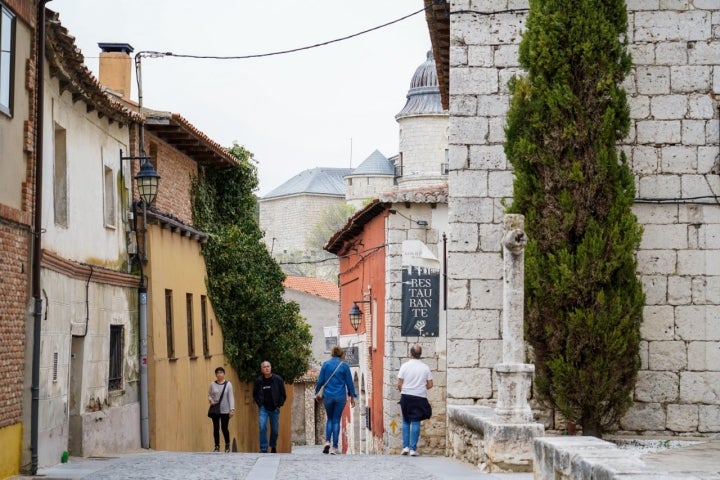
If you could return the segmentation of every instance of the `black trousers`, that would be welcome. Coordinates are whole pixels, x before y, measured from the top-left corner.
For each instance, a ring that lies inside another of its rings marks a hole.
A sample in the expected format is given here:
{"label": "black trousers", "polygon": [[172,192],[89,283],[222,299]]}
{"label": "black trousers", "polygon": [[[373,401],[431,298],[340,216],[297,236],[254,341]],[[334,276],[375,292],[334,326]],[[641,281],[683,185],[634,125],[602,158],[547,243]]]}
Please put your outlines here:
{"label": "black trousers", "polygon": [[229,425],[229,414],[221,414],[212,417],[213,426],[213,430],[214,446],[220,446],[219,437],[219,431],[221,427],[224,438],[226,447],[230,445],[230,437],[228,425]]}

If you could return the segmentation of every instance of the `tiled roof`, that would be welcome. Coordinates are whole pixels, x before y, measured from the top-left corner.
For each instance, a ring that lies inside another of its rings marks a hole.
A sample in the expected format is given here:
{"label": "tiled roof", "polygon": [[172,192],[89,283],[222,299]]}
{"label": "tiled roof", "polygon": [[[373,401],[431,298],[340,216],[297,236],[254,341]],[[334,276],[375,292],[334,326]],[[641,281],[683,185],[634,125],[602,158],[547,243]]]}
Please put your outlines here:
{"label": "tiled roof", "polygon": [[349,175],[353,170],[349,168],[330,168],[318,167],[303,171],[262,197],[267,199],[302,194],[308,194],[327,195],[345,197],[345,185],[342,177]]}
{"label": "tiled roof", "polygon": [[238,165],[238,160],[223,147],[208,137],[180,114],[168,112],[144,109],[146,118],[145,125],[145,130],[154,134],[200,164],[217,167],[226,167]]}
{"label": "tiled roof", "polygon": [[431,186],[421,186],[413,188],[399,189],[379,195],[380,202],[398,203],[402,202],[419,203],[447,203],[448,195],[448,188],[447,183]]}
{"label": "tiled roof", "polygon": [[336,232],[328,241],[323,248],[329,252],[337,255],[343,247],[346,242],[354,238],[363,231],[365,225],[390,207],[390,204],[375,199],[348,219],[346,225]]}
{"label": "tiled roof", "polygon": [[46,8],[46,58],[48,62],[50,76],[58,79],[61,94],[67,91],[71,92],[74,101],[82,101],[86,103],[88,112],[95,110],[100,118],[107,117],[110,122],[115,121],[122,125],[142,121],[142,115],[129,109],[122,103],[111,98],[84,63],[84,57],[75,43],[75,39],[60,22],[58,13]]}
{"label": "tiled roof", "polygon": [[339,287],[334,283],[323,279],[308,277],[288,276],[284,282],[284,287],[290,289],[303,292],[330,300],[335,301],[339,301]]}

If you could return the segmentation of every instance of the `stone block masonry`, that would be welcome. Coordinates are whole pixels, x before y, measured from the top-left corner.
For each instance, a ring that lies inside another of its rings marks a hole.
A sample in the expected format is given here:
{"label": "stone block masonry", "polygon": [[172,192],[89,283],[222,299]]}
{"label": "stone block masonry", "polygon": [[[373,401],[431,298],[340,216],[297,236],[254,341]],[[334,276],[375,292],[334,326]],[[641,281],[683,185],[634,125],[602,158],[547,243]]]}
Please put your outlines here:
{"label": "stone block masonry", "polygon": [[[618,147],[624,152],[636,179],[636,214],[645,231],[637,256],[639,277],[647,297],[642,328],[641,367],[634,396],[635,404],[618,425],[620,431],[649,434],[712,434],[720,431],[720,362],[720,224],[720,135],[718,103],[720,89],[720,2],[708,0],[689,2],[652,2],[628,1],[628,38],[634,66],[623,84],[628,96],[632,126],[628,135]],[[491,404],[496,400],[497,382],[490,362],[481,361],[484,352],[497,351],[497,319],[502,318],[502,283],[494,279],[501,257],[503,203],[511,198],[510,168],[502,152],[504,137],[502,131],[509,102],[508,79],[521,74],[516,53],[525,25],[526,11],[506,11],[529,8],[526,1],[499,1],[480,7],[474,2],[457,0],[450,3],[450,11],[479,10],[450,15],[450,140],[448,276],[448,345],[471,345],[478,358],[448,356],[448,404]],[[548,428],[563,428],[554,424],[554,415],[542,415]]]}

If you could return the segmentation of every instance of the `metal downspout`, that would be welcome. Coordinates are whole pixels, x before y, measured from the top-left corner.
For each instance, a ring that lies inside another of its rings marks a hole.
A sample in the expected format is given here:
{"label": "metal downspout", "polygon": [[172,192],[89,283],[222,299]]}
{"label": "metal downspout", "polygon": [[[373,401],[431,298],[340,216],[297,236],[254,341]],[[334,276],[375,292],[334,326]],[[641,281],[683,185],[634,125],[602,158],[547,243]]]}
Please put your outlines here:
{"label": "metal downspout", "polygon": [[42,300],[41,295],[41,258],[42,206],[43,154],[44,113],[44,72],[46,31],[45,24],[45,5],[49,0],[40,0],[37,7],[37,28],[36,45],[37,45],[35,95],[35,167],[33,241],[32,260],[32,295],[34,300],[33,313],[33,334],[31,386],[31,436],[30,440],[31,454],[31,474],[36,475],[38,467],[39,397]]}

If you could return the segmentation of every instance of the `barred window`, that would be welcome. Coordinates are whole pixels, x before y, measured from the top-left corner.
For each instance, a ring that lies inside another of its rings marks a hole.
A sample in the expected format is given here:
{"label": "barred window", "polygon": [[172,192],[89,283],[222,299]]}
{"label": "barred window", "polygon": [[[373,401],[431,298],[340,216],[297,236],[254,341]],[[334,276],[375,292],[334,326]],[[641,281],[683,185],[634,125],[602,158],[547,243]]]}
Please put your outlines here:
{"label": "barred window", "polygon": [[123,386],[122,378],[123,372],[123,368],[122,370],[124,360],[123,356],[124,328],[122,325],[111,325],[110,330],[109,370],[109,379],[108,390],[121,390]]}

